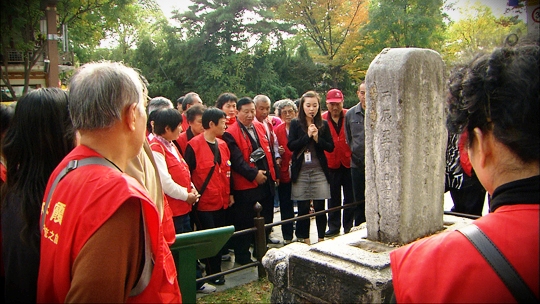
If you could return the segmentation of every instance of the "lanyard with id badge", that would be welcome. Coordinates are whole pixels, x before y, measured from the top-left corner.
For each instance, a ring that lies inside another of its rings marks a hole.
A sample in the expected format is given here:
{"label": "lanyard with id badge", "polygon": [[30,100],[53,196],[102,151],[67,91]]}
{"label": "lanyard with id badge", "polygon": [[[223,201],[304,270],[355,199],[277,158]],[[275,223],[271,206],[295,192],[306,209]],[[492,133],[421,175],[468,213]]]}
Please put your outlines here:
{"label": "lanyard with id badge", "polygon": [[307,164],[311,163],[312,160],[311,153],[308,148],[304,152],[304,162]]}

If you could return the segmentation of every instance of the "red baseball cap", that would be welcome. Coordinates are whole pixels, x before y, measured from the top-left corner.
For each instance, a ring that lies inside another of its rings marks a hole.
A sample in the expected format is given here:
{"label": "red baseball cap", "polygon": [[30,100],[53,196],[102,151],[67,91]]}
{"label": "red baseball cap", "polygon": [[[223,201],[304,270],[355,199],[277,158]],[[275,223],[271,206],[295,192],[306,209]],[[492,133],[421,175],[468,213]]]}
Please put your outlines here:
{"label": "red baseball cap", "polygon": [[326,96],[326,102],[331,103],[336,103],[343,102],[344,100],[343,93],[338,89],[333,89],[329,90]]}

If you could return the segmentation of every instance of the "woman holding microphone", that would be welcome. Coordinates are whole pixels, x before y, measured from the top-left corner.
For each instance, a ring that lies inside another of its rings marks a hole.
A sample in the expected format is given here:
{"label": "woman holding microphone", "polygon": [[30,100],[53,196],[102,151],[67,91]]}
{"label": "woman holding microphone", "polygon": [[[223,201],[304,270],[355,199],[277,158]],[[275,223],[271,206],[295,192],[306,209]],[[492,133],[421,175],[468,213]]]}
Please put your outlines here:
{"label": "woman holding microphone", "polygon": [[[291,171],[292,190],[291,199],[298,201],[298,216],[308,214],[310,209],[310,202],[312,199],[315,211],[325,210],[325,199],[330,199],[330,191],[327,161],[324,151],[331,152],[335,149],[327,123],[321,118],[320,98],[315,91],[308,91],[301,96],[298,117],[291,121],[288,138],[288,148],[293,151]],[[309,234],[310,226],[310,221],[306,219],[297,222],[296,233],[298,240],[310,244]],[[318,236],[318,241],[323,241],[327,222],[326,214],[316,216],[316,221]]]}

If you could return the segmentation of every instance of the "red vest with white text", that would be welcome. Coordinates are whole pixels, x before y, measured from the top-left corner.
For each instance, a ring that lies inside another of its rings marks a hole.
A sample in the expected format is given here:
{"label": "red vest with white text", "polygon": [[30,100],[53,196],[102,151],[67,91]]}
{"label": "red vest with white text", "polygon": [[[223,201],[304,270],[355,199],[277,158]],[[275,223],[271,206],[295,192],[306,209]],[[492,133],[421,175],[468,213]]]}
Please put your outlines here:
{"label": "red vest with white text", "polygon": [[230,191],[230,177],[231,173],[230,162],[230,152],[226,143],[222,140],[217,138],[219,152],[221,155],[221,163],[217,165],[214,161],[214,154],[204,137],[204,132],[190,139],[188,145],[191,146],[196,157],[196,168],[192,172],[192,179],[193,183],[197,189],[201,189],[212,167],[216,167],[215,168],[205,190],[200,198],[196,206],[197,210],[202,211],[214,211],[228,208]]}
{"label": "red vest with white text", "polygon": [[331,133],[335,148],[334,148],[333,152],[324,152],[326,156],[328,163],[328,167],[331,169],[338,169],[342,165],[347,168],[350,168],[351,156],[352,153],[349,146],[346,142],[346,139],[344,129],[345,125],[344,118],[347,111],[344,108],[343,113],[343,122],[340,129],[338,133],[334,127],[332,120],[331,115],[328,111],[322,114],[322,118],[328,121],[328,126]]}
{"label": "red vest with white text", "polygon": [[[150,142],[150,146],[152,150],[161,154],[164,155],[168,171],[175,183],[187,189],[188,192],[192,191],[189,167],[183,158],[179,160],[170,152],[166,148],[155,136]],[[180,216],[189,213],[192,209],[192,205],[182,200],[174,198],[166,194],[165,195],[174,216]]]}
{"label": "red vest with white text", "polygon": [[[74,170],[65,176],[57,186],[53,194],[45,216],[45,223],[41,238],[40,266],[38,279],[37,302],[64,302],[71,285],[71,271],[73,264],[79,253],[89,239],[116,211],[124,202],[131,198],[138,198],[141,202],[141,206],[150,240],[153,260],[153,268],[148,286],[139,294],[128,298],[128,302],[141,303],[163,303],[180,302],[181,298],[174,261],[168,246],[165,242],[158,212],[145,189],[134,179],[119,171],[100,165],[89,165]],[[51,185],[56,177],[67,165],[70,160],[102,156],[90,148],[80,145],[65,157],[51,175],[45,194],[49,193]]]}
{"label": "red vest with white text", "polygon": [[[249,162],[249,157],[253,150],[251,142],[249,138],[250,135],[239,126],[240,122],[237,122],[229,127],[226,131],[232,135],[242,153],[244,161],[254,168],[256,168],[255,164]],[[271,152],[265,129],[263,125],[257,121],[253,121],[253,125],[257,134],[261,148],[263,149],[269,168],[272,180],[276,180],[273,158]],[[257,188],[258,184],[255,180],[251,181],[248,180],[244,177],[233,170],[232,175],[234,187],[234,190],[244,190]]]}

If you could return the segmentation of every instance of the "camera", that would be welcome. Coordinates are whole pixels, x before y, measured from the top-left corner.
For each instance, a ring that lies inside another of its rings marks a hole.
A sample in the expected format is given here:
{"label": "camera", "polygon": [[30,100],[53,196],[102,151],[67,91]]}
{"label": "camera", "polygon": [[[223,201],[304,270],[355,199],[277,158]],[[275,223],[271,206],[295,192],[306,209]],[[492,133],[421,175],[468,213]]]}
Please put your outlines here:
{"label": "camera", "polygon": [[262,148],[260,147],[259,147],[250,154],[250,162],[253,163],[254,163],[264,158],[265,156],[265,154]]}

